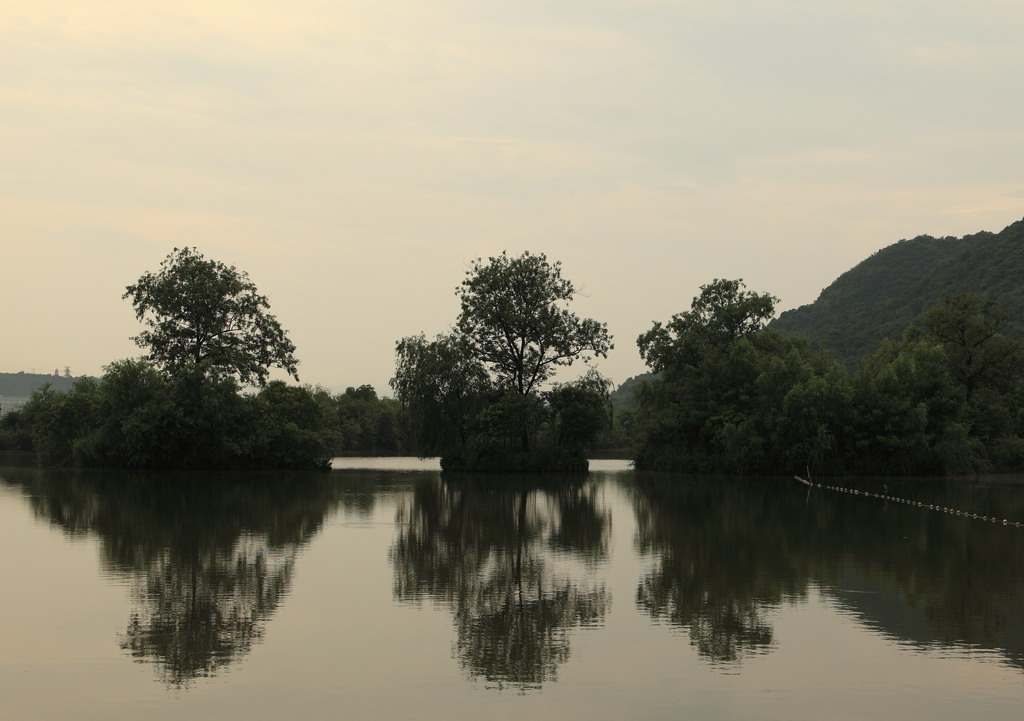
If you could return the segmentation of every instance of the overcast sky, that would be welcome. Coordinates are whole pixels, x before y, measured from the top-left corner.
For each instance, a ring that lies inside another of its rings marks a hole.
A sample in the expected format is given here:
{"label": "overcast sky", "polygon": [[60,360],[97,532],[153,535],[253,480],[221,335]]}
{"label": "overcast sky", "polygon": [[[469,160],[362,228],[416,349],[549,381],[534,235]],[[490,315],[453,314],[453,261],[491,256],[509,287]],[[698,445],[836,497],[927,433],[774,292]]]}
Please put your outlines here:
{"label": "overcast sky", "polygon": [[386,392],[398,337],[447,331],[458,311],[454,291],[472,258],[526,250],[547,253],[583,291],[575,310],[607,323],[617,346],[599,368],[617,382],[644,370],[634,339],[652,324],[686,308],[701,285],[717,277],[744,278],[749,288],[779,296],[781,311],[810,302],[841,273],[883,246],[917,234],[952,235],[1000,229],[1024,216],[1024,2],[1012,0],[248,0],[4,0],[0,5],[0,215],[3,225],[0,370],[100,374],[105,363],[141,353],[128,338],[140,330],[123,289],[181,245],[247,271],[297,346],[301,381],[338,388],[369,383]]}

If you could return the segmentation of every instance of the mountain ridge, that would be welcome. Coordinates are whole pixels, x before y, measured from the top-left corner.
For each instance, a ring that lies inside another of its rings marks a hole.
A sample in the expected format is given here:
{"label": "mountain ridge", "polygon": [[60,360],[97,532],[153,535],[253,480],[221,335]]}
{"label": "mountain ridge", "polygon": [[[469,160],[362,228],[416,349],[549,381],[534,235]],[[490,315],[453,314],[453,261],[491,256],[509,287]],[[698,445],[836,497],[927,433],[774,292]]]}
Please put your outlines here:
{"label": "mountain ridge", "polygon": [[879,250],[844,273],[823,290],[815,302],[782,313],[769,324],[769,328],[783,333],[808,337],[815,345],[830,349],[850,365],[876,349],[884,338],[898,339],[908,325],[921,323],[928,310],[939,304],[944,294],[971,293],[996,299],[1007,318],[1006,333],[1024,337],[1024,219],[1011,224],[998,233],[983,231],[958,238],[950,236],[937,238],[928,235],[902,240]]}

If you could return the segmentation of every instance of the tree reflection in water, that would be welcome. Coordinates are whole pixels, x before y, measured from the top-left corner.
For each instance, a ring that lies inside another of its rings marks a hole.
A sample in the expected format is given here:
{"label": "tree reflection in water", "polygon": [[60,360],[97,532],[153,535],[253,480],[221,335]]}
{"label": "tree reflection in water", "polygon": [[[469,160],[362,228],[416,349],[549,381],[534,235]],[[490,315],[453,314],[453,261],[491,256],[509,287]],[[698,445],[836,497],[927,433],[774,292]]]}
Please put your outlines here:
{"label": "tree reflection in water", "polygon": [[150,560],[148,566],[133,577],[133,594],[137,604],[120,645],[138,659],[156,662],[164,682],[181,687],[197,676],[207,676],[245,655],[262,636],[266,620],[274,612],[290,586],[296,550],[293,544],[280,549],[270,547],[265,536],[248,535],[239,539],[232,549],[208,549],[185,560],[168,550]]}
{"label": "tree reflection in water", "polygon": [[[716,664],[731,664],[775,646],[770,612],[783,601],[803,598],[812,586],[867,626],[887,636],[921,648],[959,646],[998,649],[1013,665],[1024,666],[1024,544],[1024,534],[1015,529],[889,502],[816,489],[809,491],[790,479],[713,478],[639,474],[633,487],[638,551],[651,557],[651,566],[637,584],[637,606],[656,619],[685,628],[701,656]],[[1018,487],[997,484],[884,479],[900,495],[945,507],[967,509],[1000,517],[1024,518],[1024,498]],[[881,492],[882,479],[852,479],[849,484]]]}
{"label": "tree reflection in water", "polygon": [[803,595],[807,580],[798,573],[799,561],[770,531],[772,521],[764,516],[768,503],[750,488],[721,488],[725,482],[695,478],[671,483],[640,476],[635,487],[634,508],[637,521],[637,545],[640,552],[654,557],[654,565],[642,576],[638,584],[636,599],[638,606],[656,619],[686,628],[699,654],[713,663],[733,663],[752,653],[764,653],[772,647],[774,634],[767,615],[784,599]]}
{"label": "tree reflection in water", "polygon": [[[36,514],[71,534],[98,537],[105,572],[129,582],[135,606],[118,641],[137,659],[152,664],[164,682],[181,688],[197,677],[222,672],[258,644],[272,616],[288,594],[298,553],[335,511],[368,518],[376,503],[399,502],[397,535],[390,550],[395,598],[405,603],[435,602],[450,611],[455,632],[453,654],[471,678],[523,690],[552,680],[569,655],[573,629],[603,622],[611,601],[600,578],[609,555],[610,515],[600,489],[611,486],[562,478],[548,486],[518,479],[498,483],[494,478],[441,481],[432,474],[408,491],[410,480],[376,472],[334,475],[136,475],[4,469],[2,482],[21,487]],[[703,660],[729,668],[784,641],[772,629],[773,609],[789,600],[819,594],[845,617],[910,649],[994,649],[1019,669],[1024,660],[1024,530],[859,496],[807,489],[790,479],[705,479],[664,474],[633,474],[618,481],[631,499],[637,523],[636,545],[646,563],[636,586],[636,607],[658,622],[683,629]],[[1019,484],[886,480],[893,494],[1001,518],[1024,519],[1024,495]],[[856,485],[881,491],[882,479],[861,479]]]}
{"label": "tree reflection in water", "polygon": [[607,557],[609,511],[598,506],[595,486],[579,482],[547,488],[524,479],[500,479],[490,476],[449,481],[434,480],[418,484],[409,502],[398,510],[399,533],[390,553],[395,575],[394,596],[402,602],[441,601],[452,610],[456,631],[455,654],[471,678],[480,677],[497,686],[536,687],[554,678],[559,667],[570,655],[570,629],[602,622],[611,600],[603,585],[592,580],[586,566]]}
{"label": "tree reflection in water", "polygon": [[317,533],[330,513],[338,504],[362,507],[373,500],[359,499],[351,486],[344,492],[321,473],[239,476],[202,475],[59,473],[31,473],[23,480],[36,513],[73,534],[96,534],[100,539],[103,564],[112,573],[129,579],[135,605],[120,645],[140,662],[153,662],[162,681],[174,687],[188,686],[194,678],[212,675],[247,654],[264,633],[265,624],[289,591],[297,550]]}

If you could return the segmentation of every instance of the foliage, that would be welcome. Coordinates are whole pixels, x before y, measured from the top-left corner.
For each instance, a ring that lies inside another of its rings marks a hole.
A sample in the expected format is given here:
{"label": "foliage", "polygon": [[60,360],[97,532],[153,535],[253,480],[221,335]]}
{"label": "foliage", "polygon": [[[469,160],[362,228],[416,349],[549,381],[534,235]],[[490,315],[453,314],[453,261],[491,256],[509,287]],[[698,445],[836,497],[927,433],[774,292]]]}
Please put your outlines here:
{"label": "foliage", "polygon": [[427,341],[424,334],[402,338],[396,345],[396,370],[390,384],[398,400],[406,410],[413,426],[413,439],[421,455],[442,455],[467,443],[470,421],[480,410],[486,397],[492,393],[491,381],[483,364],[472,355],[469,344],[461,337],[454,335],[439,335],[432,341]]}
{"label": "foliage", "polygon": [[[282,381],[267,382],[270,367],[278,366],[295,376],[294,348],[247,275],[188,248],[175,250],[164,260],[158,273],[147,273],[125,293],[148,328],[135,341],[150,350],[149,359],[115,361],[108,366],[102,379],[80,378],[64,393],[46,384],[37,390],[23,409],[0,420],[0,449],[33,450],[44,464],[142,468],[329,468],[331,458],[341,452],[399,452],[406,444],[401,405],[395,400],[378,398],[372,386],[361,386],[335,398],[321,388],[289,386]],[[243,393],[242,384],[259,385],[259,393]]]}
{"label": "foliage", "polygon": [[334,399],[337,429],[340,435],[340,449],[348,454],[357,452],[378,454],[399,453],[404,451],[406,443],[404,422],[401,404],[393,398],[379,398],[373,386],[363,385],[356,388],[350,387]]}
{"label": "foliage", "polygon": [[693,299],[690,310],[674,315],[666,325],[656,322],[652,329],[641,335],[637,341],[642,357],[654,371],[698,362],[707,349],[725,344],[762,328],[774,313],[774,306],[778,299],[770,295],[746,291],[742,280],[729,280],[717,279],[701,287],[701,293]]}
{"label": "foliage", "polygon": [[802,468],[810,463],[831,462],[842,432],[839,421],[848,398],[841,371],[830,358],[812,353],[804,342],[765,331],[741,336],[721,345],[708,347],[701,361],[685,367],[667,367],[662,378],[644,382],[638,395],[639,442],[636,454],[637,468],[668,468],[712,472],[777,472],[785,468]]}
{"label": "foliage", "polygon": [[69,393],[59,393],[45,387],[36,392],[20,414],[23,425],[31,433],[33,450],[45,464],[145,468],[326,468],[337,445],[337,430],[328,422],[333,411],[330,395],[304,387],[289,387],[280,381],[273,381],[256,395],[242,395],[235,379],[217,374],[168,378],[144,360],[123,360],[110,364],[100,382],[80,379]]}
{"label": "foliage", "polygon": [[280,367],[297,380],[297,361],[293,355],[295,348],[269,308],[268,298],[258,293],[247,274],[218,261],[208,260],[194,248],[176,248],[163,261],[157,273],[147,272],[134,284],[128,286],[122,298],[131,299],[137,318],[148,327],[133,339],[140,347],[148,349],[148,359],[172,376],[213,371],[235,376],[242,384],[266,385],[270,367]]}
{"label": "foliage", "polygon": [[577,291],[571,281],[561,277],[561,262],[549,263],[544,254],[525,253],[512,259],[506,253],[483,262],[481,258],[474,261],[457,293],[461,303],[461,311],[457,321],[458,332],[468,345],[471,356],[489,366],[499,386],[526,395],[548,380],[557,367],[570,365],[579,358],[592,356],[605,357],[612,346],[606,325],[591,319],[582,319],[566,307]]}
{"label": "foliage", "polygon": [[1024,286],[1019,282],[1024,273],[1024,223],[1022,219],[998,233],[983,232],[961,238],[921,236],[908,240],[902,240],[879,251],[842,275],[823,291],[815,302],[783,313],[771,323],[772,330],[809,337],[816,346],[831,348],[851,368],[876,349],[885,337],[897,342],[908,325],[923,326],[927,311],[941,303],[945,294],[970,294],[997,299],[1007,318],[1003,333],[1010,337],[1024,337]]}
{"label": "foliage", "polygon": [[945,295],[941,304],[930,311],[925,318],[925,327],[930,337],[941,343],[946,352],[953,377],[963,386],[968,403],[972,400],[976,390],[987,387],[1004,393],[1010,391],[1014,382],[1020,379],[1021,347],[1018,341],[1005,337],[1001,332],[1007,325],[1006,315],[998,308],[995,300],[967,294]]}
{"label": "foliage", "polygon": [[[854,402],[850,423],[854,429],[850,463],[856,470],[871,473],[939,473],[971,470],[972,463],[964,464],[962,457],[957,459],[948,444],[956,435],[955,427],[962,413],[963,398],[948,373],[946,357],[941,348],[914,329],[910,329],[899,343],[885,341],[877,351],[866,359],[851,379]],[[966,453],[973,458],[973,450]],[[944,440],[948,446],[942,450]]]}
{"label": "foliage", "polygon": [[331,422],[334,402],[326,391],[295,386],[289,386],[282,381],[271,381],[253,400],[256,418],[253,426],[257,431],[257,441],[250,450],[255,465],[262,467],[287,468],[328,467],[338,440],[338,432]]}
{"label": "foliage", "polygon": [[611,407],[609,396],[611,382],[592,368],[586,375],[569,383],[557,384],[543,395],[550,413],[550,424],[554,445],[576,453],[581,453],[594,446],[600,432],[611,425]]}
{"label": "foliage", "polygon": [[27,421],[23,410],[15,410],[0,416],[0,451],[31,452],[33,445],[31,429]]}
{"label": "foliage", "polygon": [[216,374],[169,378],[146,360],[128,359],[109,364],[101,380],[79,379],[68,394],[45,387],[38,390],[23,409],[0,418],[0,449],[34,451],[43,464],[157,469],[164,468],[326,468],[338,453],[400,452],[407,444],[401,405],[394,399],[378,397],[371,385],[350,389],[335,397],[323,389],[289,385],[273,380],[257,393],[243,393],[234,378]]}
{"label": "foliage", "polygon": [[396,346],[396,369],[391,385],[409,420],[413,447],[422,455],[440,455],[445,470],[576,470],[587,467],[583,450],[593,446],[600,431],[608,426],[608,382],[594,371],[578,381],[540,390],[553,373],[577,360],[604,357],[612,346],[605,324],[580,318],[567,307],[577,291],[571,282],[562,278],[560,262],[549,263],[543,254],[511,257],[504,253],[485,262],[477,258],[456,292],[462,304],[454,331],[429,341],[422,334],[401,339]]}
{"label": "foliage", "polygon": [[[942,474],[1014,469],[1024,466],[1021,344],[998,333],[1002,317],[991,302],[972,296],[950,296],[927,315],[927,331],[910,326],[899,341],[886,341],[851,374],[827,354],[812,351],[805,340],[758,328],[770,303],[765,296],[745,295],[750,312],[731,314],[744,304],[736,293],[701,294],[690,312],[677,315],[667,328],[657,324],[638,340],[643,355],[658,375],[641,382],[636,395],[638,406],[635,416],[636,467],[700,471],[774,473],[801,472],[810,467],[821,473]],[[750,320],[735,332],[722,332],[719,319],[738,316]]]}
{"label": "foliage", "polygon": [[96,383],[91,379],[78,379],[70,392],[65,394],[52,390],[47,384],[36,391],[22,410],[24,422],[30,427],[34,451],[43,459],[58,459],[71,457],[76,439],[88,432],[98,419],[100,410]]}

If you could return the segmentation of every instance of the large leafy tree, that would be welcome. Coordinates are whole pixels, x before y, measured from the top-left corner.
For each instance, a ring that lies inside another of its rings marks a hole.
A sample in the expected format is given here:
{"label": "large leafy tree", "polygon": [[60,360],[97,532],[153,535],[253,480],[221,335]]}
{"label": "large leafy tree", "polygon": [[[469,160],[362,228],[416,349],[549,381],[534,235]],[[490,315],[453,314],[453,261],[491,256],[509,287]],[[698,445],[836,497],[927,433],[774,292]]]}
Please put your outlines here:
{"label": "large leafy tree", "polygon": [[995,300],[968,294],[945,295],[940,304],[927,313],[924,325],[929,336],[940,343],[946,351],[952,375],[964,388],[967,402],[971,403],[977,390],[988,386],[1006,394],[1020,377],[1020,366],[1022,355],[1021,343],[1002,334],[1007,325],[1007,317],[998,307]]}
{"label": "large leafy tree", "polygon": [[805,342],[763,329],[771,317],[776,299],[771,295],[748,291],[740,280],[717,279],[702,287],[688,310],[674,315],[666,324],[658,323],[638,338],[639,352],[657,376],[641,385],[637,395],[639,422],[636,468],[696,471],[768,472],[834,463],[844,441],[840,419],[847,402],[844,372],[826,357],[811,354]]}
{"label": "large leafy tree", "polygon": [[573,283],[561,276],[561,262],[550,263],[544,254],[524,253],[516,258],[503,252],[500,256],[474,260],[457,292],[462,306],[457,322],[457,332],[468,343],[472,354],[490,368],[498,384],[521,395],[528,395],[551,376],[558,367],[571,365],[577,359],[593,356],[605,357],[612,344],[605,324],[580,317],[567,308],[576,293]]}
{"label": "large leafy tree", "polygon": [[484,367],[470,352],[465,340],[453,335],[439,335],[431,342],[422,334],[400,339],[396,345],[396,370],[390,384],[401,404],[408,410],[414,426],[412,430],[421,453],[442,455],[466,443],[469,421],[479,410],[484,398],[491,390],[490,380]]}
{"label": "large leafy tree", "polygon": [[552,429],[557,446],[581,453],[593,445],[600,431],[611,426],[612,410],[609,392],[613,383],[591,367],[587,374],[569,383],[555,384],[553,388],[543,394],[551,413]]}
{"label": "large leafy tree", "polygon": [[270,314],[268,298],[260,294],[246,273],[217,261],[206,259],[196,248],[173,249],[162,262],[159,271],[146,273],[134,284],[128,286],[122,298],[131,299],[137,318],[148,327],[133,339],[140,347],[148,349],[148,359],[172,376],[188,372],[206,373],[211,370],[234,376],[243,384],[266,386],[270,367],[279,367],[298,380],[294,346],[274,315]]}
{"label": "large leafy tree", "polygon": [[701,293],[693,298],[690,310],[675,314],[665,325],[657,321],[650,330],[639,336],[637,341],[641,355],[654,372],[658,372],[699,362],[708,348],[722,346],[761,329],[772,318],[778,297],[746,290],[742,280],[715,279],[711,283],[701,286]]}
{"label": "large leafy tree", "polygon": [[[561,263],[548,261],[545,255],[526,252],[514,258],[507,254],[473,261],[456,293],[462,304],[453,332],[429,341],[422,335],[403,338],[396,346],[396,370],[391,385],[413,423],[413,430],[420,452],[440,454],[445,468],[504,469],[579,468],[579,448],[595,433],[570,428],[583,414],[580,406],[595,400],[599,410],[608,389],[591,393],[589,387],[568,388],[546,397],[540,389],[559,368],[594,357],[605,357],[613,345],[605,324],[579,317],[568,308],[576,292],[575,286],[561,275]],[[554,412],[558,419],[557,448],[530,450]]]}

